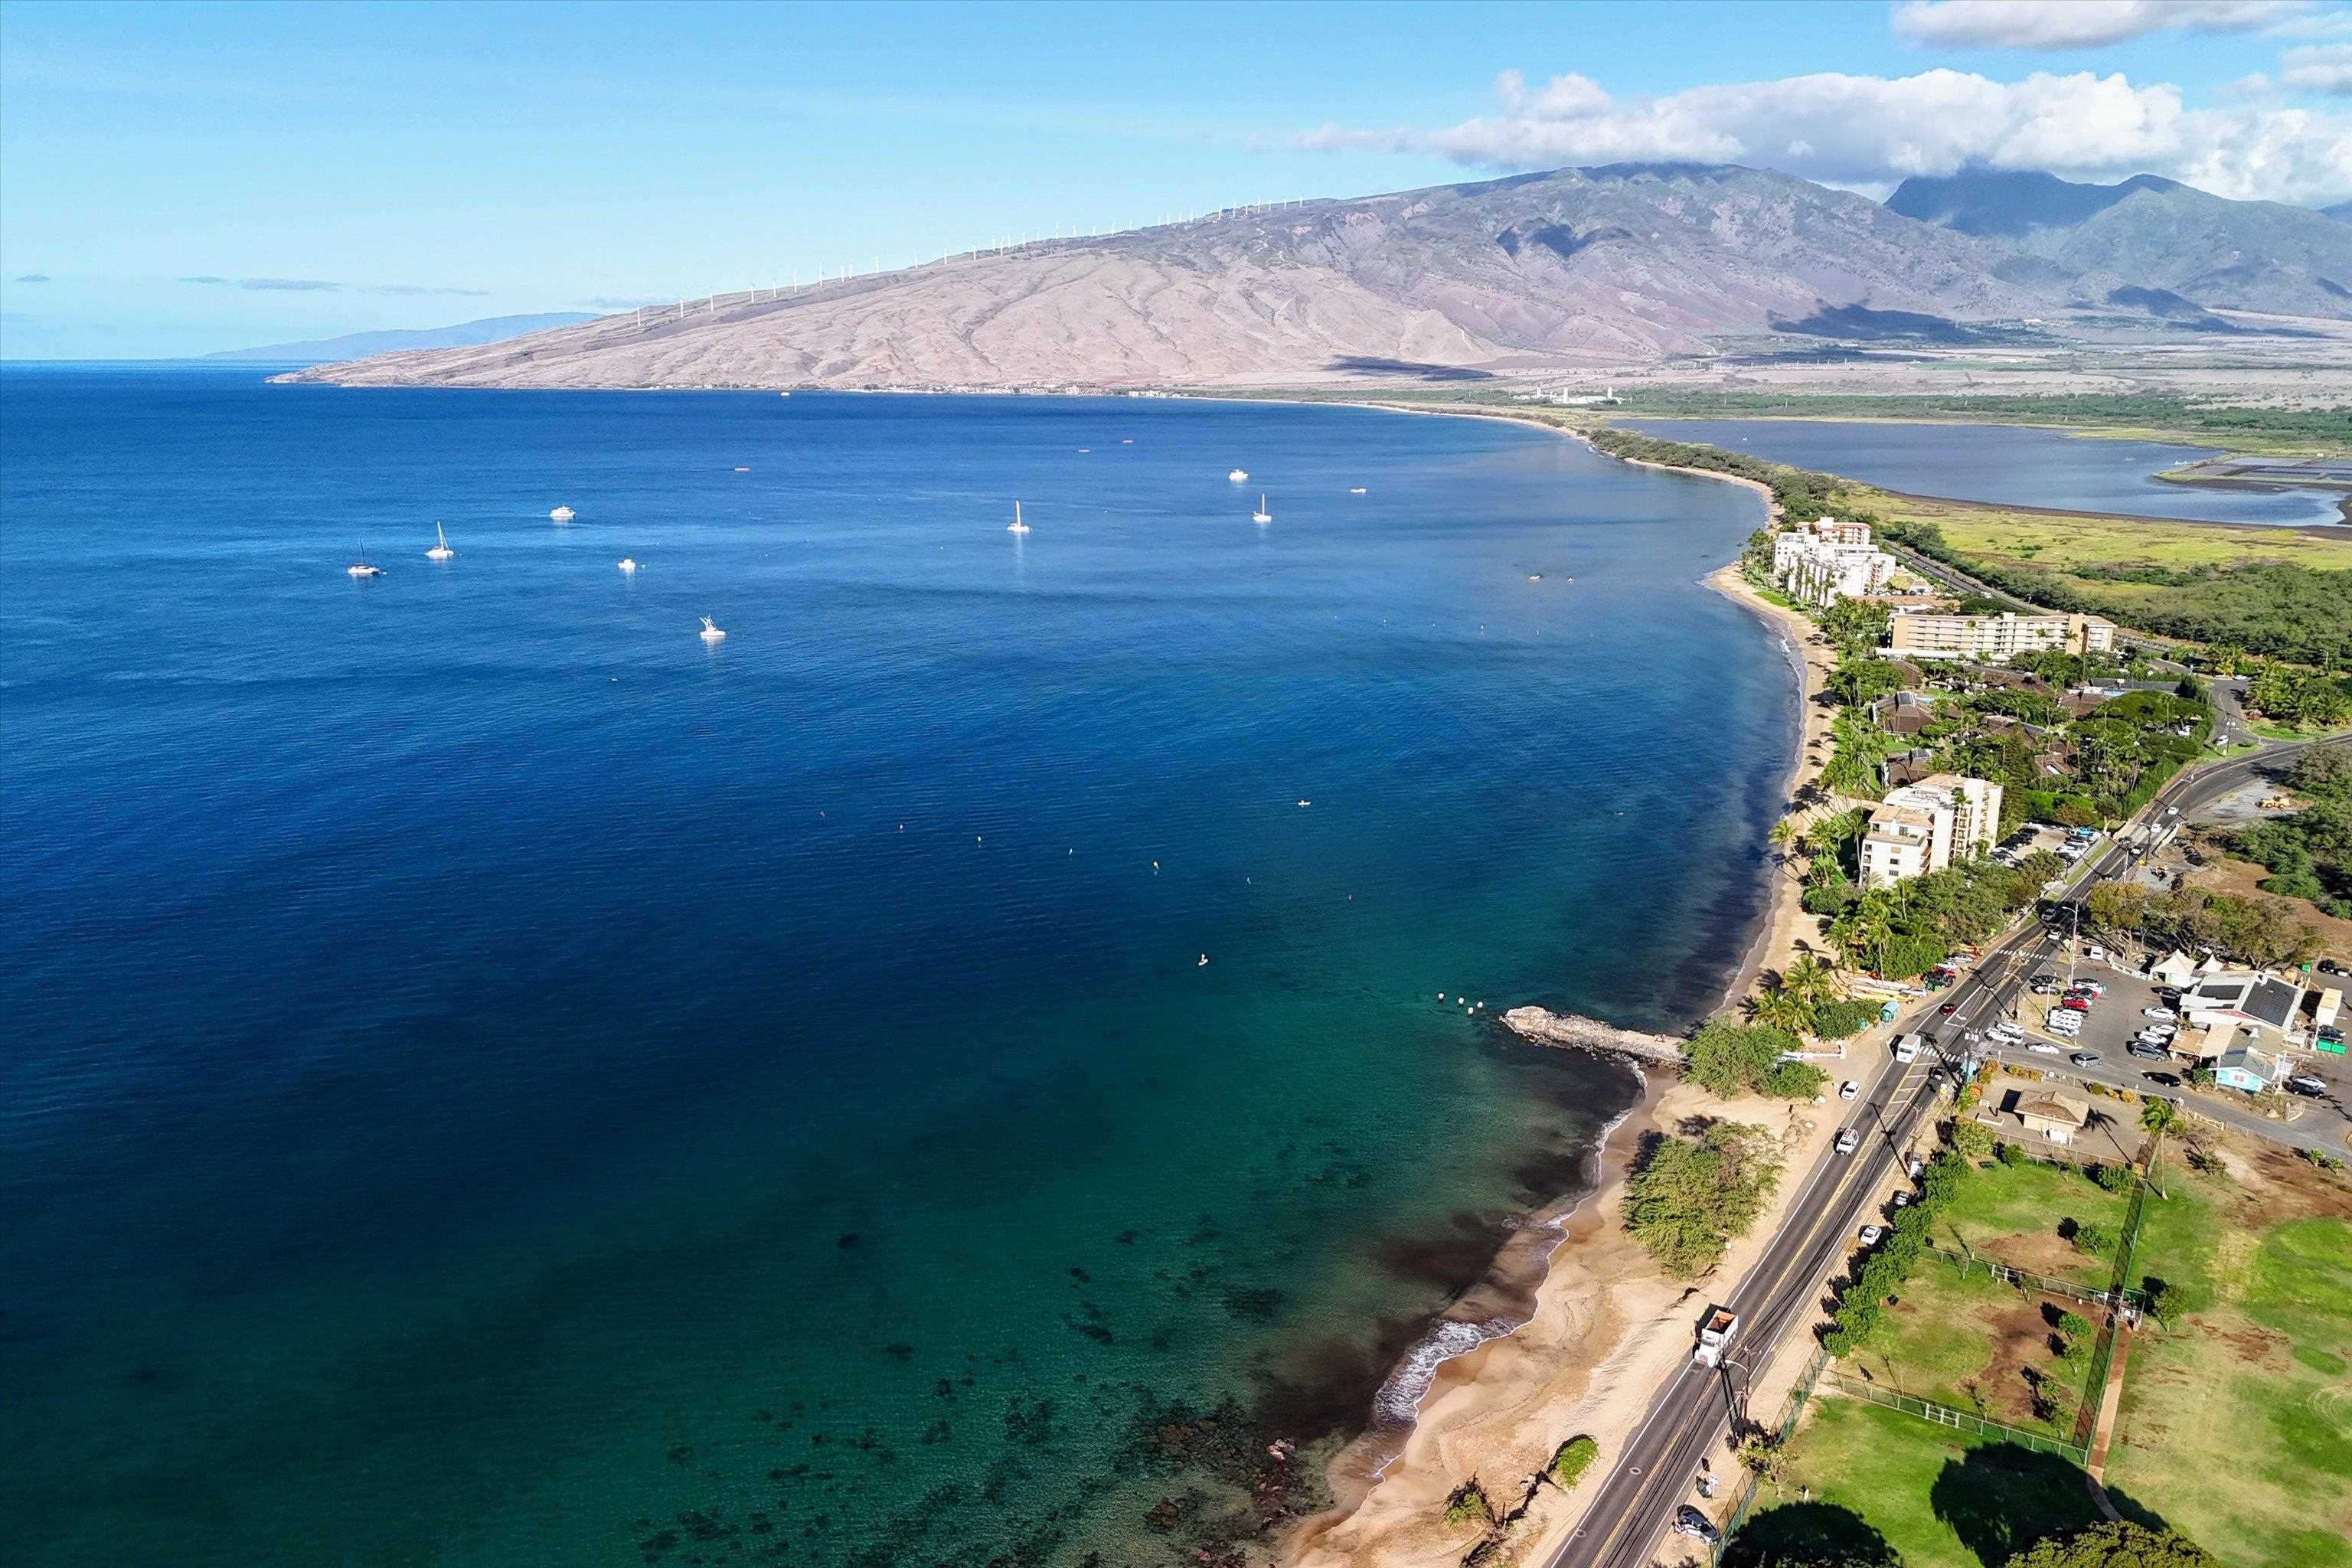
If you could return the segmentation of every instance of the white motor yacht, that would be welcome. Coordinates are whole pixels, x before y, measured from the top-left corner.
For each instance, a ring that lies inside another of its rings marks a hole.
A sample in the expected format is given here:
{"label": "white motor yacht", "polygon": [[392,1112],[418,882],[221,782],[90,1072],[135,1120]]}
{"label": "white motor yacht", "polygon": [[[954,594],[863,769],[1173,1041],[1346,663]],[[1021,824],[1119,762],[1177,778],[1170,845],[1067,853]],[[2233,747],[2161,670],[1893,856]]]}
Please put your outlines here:
{"label": "white motor yacht", "polygon": [[1230,481],[1238,483],[1245,481],[1249,476],[1246,470],[1237,467],[1229,472],[1227,477]]}
{"label": "white motor yacht", "polygon": [[638,568],[638,563],[635,562],[633,558],[625,557],[617,563],[618,568],[624,574],[634,574]]}
{"label": "white motor yacht", "polygon": [[551,521],[560,524],[572,522],[576,515],[573,510],[567,505],[560,505],[549,513]]}

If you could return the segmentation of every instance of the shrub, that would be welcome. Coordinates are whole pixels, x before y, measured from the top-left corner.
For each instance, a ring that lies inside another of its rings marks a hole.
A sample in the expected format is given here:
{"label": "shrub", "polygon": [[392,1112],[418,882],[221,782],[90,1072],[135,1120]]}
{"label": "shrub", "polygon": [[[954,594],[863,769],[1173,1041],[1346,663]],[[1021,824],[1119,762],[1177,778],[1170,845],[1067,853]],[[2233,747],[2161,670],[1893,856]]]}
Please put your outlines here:
{"label": "shrub", "polygon": [[2003,1142],[1997,1145],[1995,1152],[2001,1164],[2008,1166],[2020,1166],[2030,1163],[2030,1156],[2022,1147],[2014,1143]]}
{"label": "shrub", "polygon": [[1824,1003],[1815,1007],[1811,1032],[1820,1039],[1830,1040],[1847,1038],[1877,1022],[1880,1015],[1879,1005],[1868,1001],[1847,999]]}
{"label": "shrub", "polygon": [[1444,1518],[1447,1527],[1458,1527],[1465,1523],[1492,1524],[1494,1517],[1492,1506],[1478,1480],[1475,1477],[1457,1487],[1447,1500]]}
{"label": "shrub", "polygon": [[2131,1167],[2113,1164],[2103,1164],[2094,1168],[2090,1173],[2095,1184],[2107,1192],[2117,1194],[2127,1193],[2136,1183],[2136,1175]]}
{"label": "shrub", "polygon": [[2119,1239],[2115,1230],[2108,1226],[2095,1225],[2075,1225],[2068,1239],[2076,1249],[2086,1256],[2103,1258],[2112,1256],[2117,1247]]}
{"label": "shrub", "polygon": [[1971,1159],[1980,1159],[1992,1154],[1996,1140],[1990,1129],[1975,1121],[1960,1121],[1953,1126],[1951,1137],[1952,1146],[1961,1154]]}
{"label": "shrub", "polygon": [[1649,1150],[1641,1169],[1626,1183],[1623,1226],[1672,1275],[1693,1278],[1718,1262],[1731,1239],[1746,1234],[1761,1212],[1781,1173],[1781,1161],[1766,1130],[1743,1123],[1719,1122],[1707,1127],[1697,1139],[1664,1138]]}
{"label": "shrub", "polygon": [[1597,1458],[1597,1443],[1590,1436],[1580,1436],[1563,1443],[1552,1458],[1548,1472],[1552,1481],[1564,1490],[1573,1488]]}
{"label": "shrub", "polygon": [[[1683,1047],[1687,1077],[1720,1098],[1730,1098],[1747,1090],[1780,1095],[1780,1089],[1768,1088],[1784,1055],[1796,1049],[1796,1040],[1783,1030],[1766,1025],[1741,1025],[1722,1015],[1707,1020]],[[1785,1098],[1808,1098],[1818,1089],[1822,1073],[1811,1068],[1812,1081],[1795,1094],[1781,1094]]]}

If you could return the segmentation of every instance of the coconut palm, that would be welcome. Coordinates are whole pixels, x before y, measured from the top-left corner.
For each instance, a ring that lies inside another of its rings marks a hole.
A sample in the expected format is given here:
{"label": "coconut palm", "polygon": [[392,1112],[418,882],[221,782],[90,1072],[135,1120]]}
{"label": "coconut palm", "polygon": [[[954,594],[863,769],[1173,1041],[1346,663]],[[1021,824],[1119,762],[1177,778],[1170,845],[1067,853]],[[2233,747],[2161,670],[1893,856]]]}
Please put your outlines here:
{"label": "coconut palm", "polygon": [[1783,976],[1783,984],[1811,1005],[1837,1000],[1841,993],[1834,968],[1822,958],[1810,952],[1799,956],[1790,964]]}

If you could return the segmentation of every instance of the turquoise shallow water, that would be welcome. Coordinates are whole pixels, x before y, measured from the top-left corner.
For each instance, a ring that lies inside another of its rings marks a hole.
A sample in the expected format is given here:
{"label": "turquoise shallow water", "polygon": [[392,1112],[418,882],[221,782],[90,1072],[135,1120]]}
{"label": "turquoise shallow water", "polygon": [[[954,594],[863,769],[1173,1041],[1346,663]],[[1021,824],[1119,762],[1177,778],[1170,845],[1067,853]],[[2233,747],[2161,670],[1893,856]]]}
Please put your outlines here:
{"label": "turquoise shallow water", "polygon": [[[1075,400],[329,392],[179,368],[2,372],[0,1019],[0,1383],[7,1557],[38,1564],[1172,1562],[1254,1529],[1264,1442],[1289,1435],[1318,1456],[1370,1419],[1374,1389],[1517,1223],[1584,1180],[1594,1132],[1634,1091],[1616,1068],[1513,1044],[1437,993],[1673,1026],[1712,1002],[1754,917],[1794,698],[1770,633],[1697,582],[1758,521],[1744,490],[1612,464],[1555,437],[1496,424],[1328,409]],[[444,567],[421,558],[437,517],[460,553]],[[1267,1509],[1313,1500],[1304,1462]],[[362,539],[387,574],[343,575]]]}

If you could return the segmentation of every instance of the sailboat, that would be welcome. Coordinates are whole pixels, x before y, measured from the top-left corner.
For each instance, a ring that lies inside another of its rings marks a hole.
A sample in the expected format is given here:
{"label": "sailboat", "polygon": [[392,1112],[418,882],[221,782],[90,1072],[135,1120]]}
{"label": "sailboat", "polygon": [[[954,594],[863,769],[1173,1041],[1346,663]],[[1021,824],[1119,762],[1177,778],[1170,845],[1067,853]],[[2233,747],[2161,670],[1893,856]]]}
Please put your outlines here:
{"label": "sailboat", "polygon": [[381,574],[381,569],[367,561],[363,543],[359,549],[359,559],[347,568],[347,574],[355,579],[370,578]]}
{"label": "sailboat", "polygon": [[702,629],[698,635],[708,643],[714,643],[724,638],[728,634],[723,630],[716,626],[711,617],[705,616],[700,617]]}
{"label": "sailboat", "polygon": [[1272,521],[1271,514],[1266,509],[1265,495],[1262,491],[1261,499],[1257,509],[1252,515],[1252,521],[1258,523],[1267,523]]}
{"label": "sailboat", "polygon": [[447,545],[442,525],[436,521],[436,544],[425,552],[428,560],[438,562],[446,561],[453,557],[456,552]]}
{"label": "sailboat", "polygon": [[1016,500],[1015,507],[1015,516],[1012,522],[1007,525],[1007,531],[1019,535],[1025,535],[1032,530],[1023,520],[1021,512],[1021,503]]}

